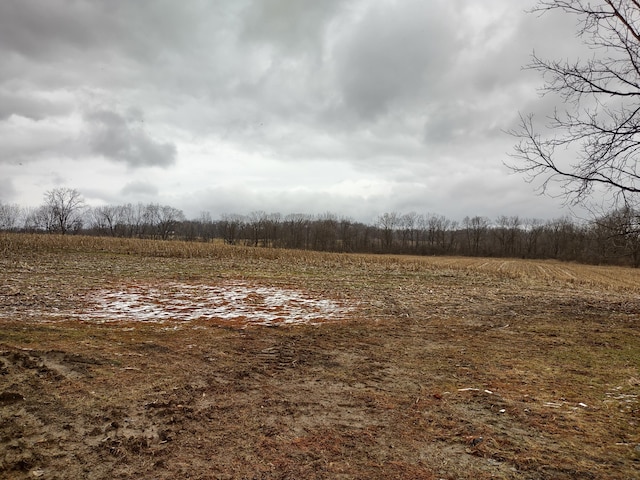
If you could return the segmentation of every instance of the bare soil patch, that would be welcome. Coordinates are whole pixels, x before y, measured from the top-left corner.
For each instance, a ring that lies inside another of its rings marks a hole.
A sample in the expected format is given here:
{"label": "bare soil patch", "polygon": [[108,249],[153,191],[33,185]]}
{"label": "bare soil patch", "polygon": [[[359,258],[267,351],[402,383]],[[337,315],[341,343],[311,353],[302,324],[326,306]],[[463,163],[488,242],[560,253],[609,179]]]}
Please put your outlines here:
{"label": "bare soil patch", "polygon": [[551,479],[587,478],[638,479],[640,466],[640,274],[637,270],[543,262],[478,259],[386,257],[317,254],[211,245],[58,237],[0,236],[0,478],[282,479],[286,478]]}

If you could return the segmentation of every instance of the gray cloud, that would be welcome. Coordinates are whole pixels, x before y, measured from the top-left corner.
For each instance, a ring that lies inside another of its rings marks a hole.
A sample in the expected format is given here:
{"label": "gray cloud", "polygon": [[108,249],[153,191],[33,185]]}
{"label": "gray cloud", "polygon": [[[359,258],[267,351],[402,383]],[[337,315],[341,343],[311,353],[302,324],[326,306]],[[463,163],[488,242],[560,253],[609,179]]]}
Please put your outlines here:
{"label": "gray cloud", "polygon": [[[62,177],[93,193],[96,201],[146,201],[151,197],[196,215],[210,206],[230,210],[314,211],[319,208],[362,218],[391,210],[459,212],[458,205],[502,205],[512,191],[536,204],[539,200],[520,179],[509,175],[502,163],[514,140],[501,132],[514,124],[519,110],[533,109],[542,116],[558,102],[547,97],[540,103],[535,90],[541,81],[534,72],[521,71],[532,50],[571,56],[572,26],[564,17],[539,18],[522,12],[536,1],[516,2],[512,0],[387,0],[378,3],[367,0],[232,0],[179,2],[143,0],[133,2],[46,0],[0,0],[0,177],[11,180],[16,200],[28,201]],[[226,199],[211,200],[208,195],[224,194]],[[465,188],[464,198],[450,192]]]}
{"label": "gray cloud", "polygon": [[127,183],[121,188],[120,193],[126,197],[136,197],[145,196],[154,197],[158,195],[159,191],[157,187],[150,183],[143,181],[133,181]]}
{"label": "gray cloud", "polygon": [[52,116],[58,116],[69,115],[73,110],[73,106],[63,100],[51,100],[41,95],[35,94],[32,92],[11,92],[7,90],[0,90],[0,121],[8,119],[11,115],[21,116],[33,120],[40,120]]}
{"label": "gray cloud", "polygon": [[82,45],[90,47],[96,32],[99,27],[96,23],[97,17],[95,9],[81,3],[62,2],[54,0],[45,2],[36,0],[9,0],[0,3],[0,44],[3,49],[28,57],[41,59],[50,55],[56,50],[64,46],[78,47]]}
{"label": "gray cloud", "polygon": [[16,193],[16,190],[11,179],[5,177],[0,179],[0,202],[9,203],[13,198]]}
{"label": "gray cloud", "polygon": [[[2,141],[0,145],[0,164],[22,164],[26,167],[39,161],[54,161],[60,158],[75,155],[77,149],[74,143],[73,133],[64,122],[57,123],[50,121],[36,121],[23,117],[17,117],[11,116],[8,121],[0,122],[0,137]],[[39,175],[42,171],[36,169],[33,175]]]}
{"label": "gray cloud", "polygon": [[326,30],[330,22],[340,11],[343,6],[349,2],[342,0],[327,0],[320,2],[313,0],[255,0],[245,6],[241,14],[242,22],[240,32],[242,38],[259,46],[270,45],[289,54],[300,55],[316,55],[320,52]]}
{"label": "gray cloud", "polygon": [[151,0],[142,0],[138,2],[112,2],[107,0],[72,2],[64,0],[7,0],[0,3],[0,43],[3,49],[42,61],[58,61],[60,54],[84,57],[85,53],[115,51],[128,57],[151,60],[162,53],[156,48],[160,45],[173,51],[182,49],[189,45],[194,33],[209,19],[201,15],[202,3],[192,2],[188,5],[179,5],[174,2],[158,2]]}
{"label": "gray cloud", "polygon": [[448,30],[445,20],[451,17],[445,13],[448,4],[436,1],[427,7],[424,2],[410,0],[404,2],[368,4],[369,8],[346,33],[342,43],[334,47],[338,63],[338,76],[345,103],[363,117],[373,117],[388,110],[395,102],[424,97],[425,92],[436,86],[453,61],[453,54],[459,40]]}
{"label": "gray cloud", "polygon": [[144,120],[141,112],[136,110],[130,110],[126,116],[107,110],[99,110],[87,114],[84,119],[88,126],[88,142],[92,152],[114,161],[126,163],[130,167],[154,166],[167,167],[175,163],[177,150],[174,144],[155,140],[145,131]]}

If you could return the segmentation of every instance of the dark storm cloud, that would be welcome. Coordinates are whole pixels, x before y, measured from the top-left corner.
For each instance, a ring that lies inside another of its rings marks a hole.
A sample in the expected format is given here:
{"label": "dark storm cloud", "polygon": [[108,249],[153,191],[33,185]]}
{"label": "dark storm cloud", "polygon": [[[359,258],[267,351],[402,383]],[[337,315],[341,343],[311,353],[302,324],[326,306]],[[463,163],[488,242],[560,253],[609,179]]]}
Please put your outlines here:
{"label": "dark storm cloud", "polygon": [[167,167],[175,163],[177,150],[172,143],[158,141],[150,137],[144,127],[144,119],[139,111],[132,110],[125,116],[109,110],[100,110],[86,114],[85,119],[87,126],[88,142],[92,152],[114,161],[126,163],[129,167],[155,166]]}

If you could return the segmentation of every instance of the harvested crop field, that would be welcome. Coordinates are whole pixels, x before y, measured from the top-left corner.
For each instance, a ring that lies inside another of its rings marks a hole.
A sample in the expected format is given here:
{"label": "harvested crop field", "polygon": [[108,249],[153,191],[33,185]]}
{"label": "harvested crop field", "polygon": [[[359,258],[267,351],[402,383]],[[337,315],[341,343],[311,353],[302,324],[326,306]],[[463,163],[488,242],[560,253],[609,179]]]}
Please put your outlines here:
{"label": "harvested crop field", "polygon": [[640,478],[640,270],[506,259],[398,257],[315,253],[195,243],[0,234],[0,478],[281,479],[602,479]]}

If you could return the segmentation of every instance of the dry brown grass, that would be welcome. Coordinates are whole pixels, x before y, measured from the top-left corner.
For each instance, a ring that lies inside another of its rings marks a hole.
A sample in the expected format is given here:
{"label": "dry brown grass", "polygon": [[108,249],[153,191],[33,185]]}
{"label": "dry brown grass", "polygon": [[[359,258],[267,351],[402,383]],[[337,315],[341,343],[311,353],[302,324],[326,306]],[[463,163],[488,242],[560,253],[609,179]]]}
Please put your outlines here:
{"label": "dry brown grass", "polygon": [[[1,235],[0,240],[0,452],[0,478],[424,478],[501,478],[506,479],[637,478],[640,465],[640,271],[629,269],[519,260],[424,257],[382,257],[244,248],[223,245],[75,237]],[[358,306],[345,321],[316,326],[248,327],[206,319],[158,324],[130,321],[100,324],[76,315],[87,307],[87,296],[103,288],[117,289],[125,285],[164,285],[173,282],[218,285],[230,280],[301,290],[318,298],[338,299]]]}

